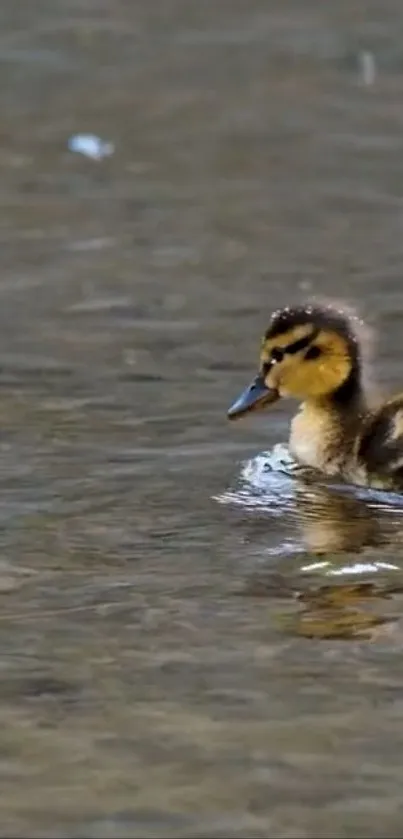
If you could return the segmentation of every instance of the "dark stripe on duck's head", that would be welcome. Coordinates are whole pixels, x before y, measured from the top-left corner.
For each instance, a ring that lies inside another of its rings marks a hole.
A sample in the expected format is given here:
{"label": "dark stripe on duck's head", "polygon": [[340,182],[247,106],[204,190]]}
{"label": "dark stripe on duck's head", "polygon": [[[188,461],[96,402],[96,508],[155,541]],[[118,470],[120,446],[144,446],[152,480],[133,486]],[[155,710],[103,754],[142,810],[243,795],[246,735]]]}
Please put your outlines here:
{"label": "dark stripe on duck's head", "polygon": [[305,349],[309,347],[314,340],[318,333],[318,330],[313,330],[315,331],[309,333],[307,336],[300,338],[285,346],[285,352],[288,354],[294,354],[300,352]]}
{"label": "dark stripe on duck's head", "polygon": [[[264,336],[264,342],[273,340],[290,332],[290,343],[287,348],[287,352],[295,353],[308,346],[320,332],[333,332],[339,335],[345,340],[353,361],[359,362],[359,344],[357,333],[360,322],[358,318],[346,310],[330,305],[308,304],[291,307],[286,307],[273,313],[270,324]],[[300,327],[306,327],[307,333],[294,342],[292,340],[292,333]]]}

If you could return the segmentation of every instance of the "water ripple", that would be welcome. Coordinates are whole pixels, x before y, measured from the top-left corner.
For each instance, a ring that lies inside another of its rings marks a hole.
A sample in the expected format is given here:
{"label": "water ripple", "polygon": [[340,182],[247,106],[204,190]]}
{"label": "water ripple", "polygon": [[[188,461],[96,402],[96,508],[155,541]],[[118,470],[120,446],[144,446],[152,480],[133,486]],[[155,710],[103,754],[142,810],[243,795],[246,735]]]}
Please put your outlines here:
{"label": "water ripple", "polygon": [[[296,487],[301,488],[301,482],[296,483],[296,478],[312,478],[312,473],[300,467],[292,457],[287,446],[281,443],[275,445],[273,449],[261,452],[241,464],[240,472],[235,486],[215,497],[218,502],[224,504],[235,504],[250,508],[265,510],[275,517],[280,515],[294,506],[296,499]],[[304,488],[305,499],[315,498],[315,488],[321,487],[342,496],[354,498],[365,503],[372,511],[403,513],[403,495],[393,492],[363,487],[327,479],[323,476],[318,476],[315,480],[315,485],[310,487],[308,482]]]}
{"label": "water ripple", "polygon": [[295,485],[294,478],[297,465],[292,459],[287,447],[282,444],[277,444],[272,450],[262,452],[242,464],[236,487],[230,488],[214,498],[220,503],[240,505],[246,508],[257,508],[267,510],[274,516],[280,516],[284,510],[293,506],[295,501]]}

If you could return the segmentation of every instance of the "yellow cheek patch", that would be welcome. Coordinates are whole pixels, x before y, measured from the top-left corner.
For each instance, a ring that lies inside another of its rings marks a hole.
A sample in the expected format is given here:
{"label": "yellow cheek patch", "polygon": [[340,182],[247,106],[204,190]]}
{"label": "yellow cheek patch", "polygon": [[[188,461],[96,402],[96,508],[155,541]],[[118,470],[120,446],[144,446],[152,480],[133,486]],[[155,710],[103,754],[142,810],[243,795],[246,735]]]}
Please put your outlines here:
{"label": "yellow cheek patch", "polygon": [[[281,380],[283,386],[290,394],[302,399],[319,398],[330,394],[338,389],[347,380],[352,368],[351,352],[344,338],[336,333],[321,331],[314,341],[314,346],[321,350],[320,355],[314,360],[305,359],[303,355],[294,358],[294,363],[287,363],[282,373]],[[291,359],[287,358],[287,362]]]}
{"label": "yellow cheek patch", "polygon": [[[311,327],[306,325],[291,330],[275,339],[266,340],[263,345],[261,356],[262,363],[269,362],[271,349],[275,347],[284,349],[285,353],[283,358],[269,368],[265,381],[268,387],[278,390],[282,395],[286,395],[303,400],[319,398],[330,394],[338,389],[347,379],[352,369],[351,351],[345,339],[337,333],[323,330],[317,334]],[[309,348],[309,342],[300,352],[288,353],[285,348],[296,341],[309,337],[312,334],[312,347],[316,347],[320,351],[317,357],[312,359],[305,358],[305,354]]]}

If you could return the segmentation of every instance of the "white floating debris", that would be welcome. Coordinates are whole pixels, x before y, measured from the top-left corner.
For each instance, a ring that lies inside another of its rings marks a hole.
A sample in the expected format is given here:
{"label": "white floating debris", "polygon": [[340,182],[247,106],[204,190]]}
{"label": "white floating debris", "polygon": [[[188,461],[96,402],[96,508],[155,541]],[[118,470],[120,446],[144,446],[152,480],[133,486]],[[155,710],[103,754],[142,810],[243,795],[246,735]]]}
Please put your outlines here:
{"label": "white floating debris", "polygon": [[358,58],[359,60],[359,68],[361,80],[363,84],[369,86],[373,84],[375,80],[376,72],[376,68],[375,59],[373,53],[366,51],[361,51]]}
{"label": "white floating debris", "polygon": [[95,135],[89,134],[77,134],[69,138],[68,145],[69,150],[74,153],[78,153],[97,161],[99,161],[113,154],[115,149],[114,144],[110,142],[107,142]]}

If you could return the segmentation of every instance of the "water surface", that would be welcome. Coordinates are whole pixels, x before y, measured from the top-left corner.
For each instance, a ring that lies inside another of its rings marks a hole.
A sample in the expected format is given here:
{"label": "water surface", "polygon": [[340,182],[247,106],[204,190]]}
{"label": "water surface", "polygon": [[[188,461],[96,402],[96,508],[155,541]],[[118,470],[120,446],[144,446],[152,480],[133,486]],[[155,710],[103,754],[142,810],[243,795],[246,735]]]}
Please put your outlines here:
{"label": "water surface", "polygon": [[[402,386],[403,248],[401,3],[341,1],[335,6],[313,2],[139,0],[135,3],[74,0],[42,0],[21,9],[5,0],[0,11],[1,116],[0,139],[0,598],[0,813],[0,835],[43,837],[399,837],[402,832],[403,671],[402,666],[403,507],[400,499],[319,484],[304,488],[292,477],[264,466],[287,438],[290,405],[278,405],[266,417],[228,425],[226,407],[255,372],[259,337],[273,308],[311,294],[334,295],[356,303],[380,334],[373,365],[386,391]],[[100,164],[69,152],[68,139],[77,132],[94,133],[115,145],[115,154]],[[360,70],[363,50],[375,55],[375,82],[367,86]]]}

